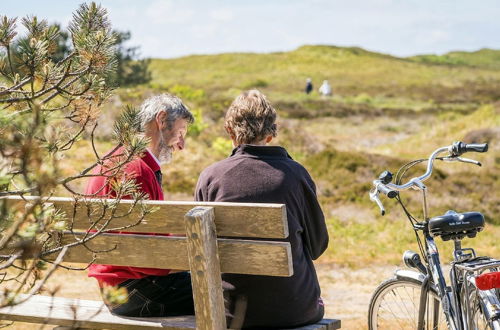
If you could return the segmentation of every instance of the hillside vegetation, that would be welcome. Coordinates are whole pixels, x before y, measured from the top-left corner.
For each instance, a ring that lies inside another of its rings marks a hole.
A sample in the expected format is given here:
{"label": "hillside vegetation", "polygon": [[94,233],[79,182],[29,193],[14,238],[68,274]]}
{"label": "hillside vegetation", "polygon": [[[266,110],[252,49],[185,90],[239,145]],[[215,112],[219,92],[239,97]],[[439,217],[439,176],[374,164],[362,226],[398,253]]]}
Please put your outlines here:
{"label": "hillside vegetation", "polygon": [[[386,168],[394,172],[407,161],[428,156],[434,149],[458,140],[490,143],[490,153],[467,155],[484,163],[482,168],[464,164],[439,163],[437,173],[429,183],[432,216],[438,215],[449,209],[460,211],[478,210],[484,213],[491,226],[470,244],[481,252],[500,256],[496,239],[500,231],[498,192],[500,187],[500,62],[497,51],[486,50],[470,53],[459,52],[446,55],[458,59],[444,64],[423,57],[399,58],[360,49],[329,46],[304,46],[294,51],[265,54],[237,53],[151,60],[152,82],[133,88],[118,89],[112,101],[106,105],[99,122],[100,152],[105,152],[112,147],[111,135],[113,119],[125,104],[137,106],[147,97],[156,93],[171,92],[181,97],[195,113],[197,121],[190,129],[186,150],[176,155],[173,163],[164,168],[166,199],[191,199],[199,173],[208,165],[230,155],[231,144],[223,130],[223,116],[230,103],[242,90],[257,88],[265,93],[278,111],[279,136],[274,143],[285,146],[293,158],[304,164],[316,181],[321,202],[327,218],[332,242],[322,261],[355,266],[367,263],[399,263],[401,253],[408,248],[416,249],[413,233],[394,202],[383,200],[389,213],[383,218],[379,216],[377,207],[369,201],[368,194],[373,179]],[[87,140],[81,140],[76,152],[68,156],[67,172],[76,171],[86,165],[91,150]],[[322,98],[315,92],[307,96],[302,91],[307,77],[312,78],[315,91],[326,78],[333,87],[334,97]],[[415,192],[410,191],[404,194],[414,214],[419,215],[420,200]]]}
{"label": "hillside vegetation", "polygon": [[442,55],[422,55],[411,57],[411,59],[418,62],[436,64],[469,66],[479,68],[496,70],[500,69],[500,51],[485,48],[480,50],[472,52],[459,52],[461,51],[452,52]]}

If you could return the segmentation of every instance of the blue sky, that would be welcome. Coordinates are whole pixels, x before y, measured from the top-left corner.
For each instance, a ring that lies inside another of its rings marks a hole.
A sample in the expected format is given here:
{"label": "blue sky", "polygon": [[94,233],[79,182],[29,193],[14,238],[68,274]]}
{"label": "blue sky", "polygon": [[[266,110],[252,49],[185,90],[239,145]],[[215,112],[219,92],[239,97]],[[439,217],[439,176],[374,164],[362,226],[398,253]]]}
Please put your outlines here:
{"label": "blue sky", "polygon": [[[475,50],[486,47],[500,49],[500,3],[496,0],[311,0],[254,0],[250,1],[208,0],[103,0],[98,3],[107,8],[114,28],[132,33],[131,45],[140,45],[142,56],[164,58],[175,57],[193,54],[210,54],[226,52],[267,52],[292,50],[304,44],[328,44],[342,46],[358,46],[371,50],[401,56],[429,53],[441,54],[453,50]],[[21,1],[1,0],[0,13],[11,17],[33,14],[53,22],[60,22],[66,27],[73,12],[82,1],[66,0],[25,0]]]}

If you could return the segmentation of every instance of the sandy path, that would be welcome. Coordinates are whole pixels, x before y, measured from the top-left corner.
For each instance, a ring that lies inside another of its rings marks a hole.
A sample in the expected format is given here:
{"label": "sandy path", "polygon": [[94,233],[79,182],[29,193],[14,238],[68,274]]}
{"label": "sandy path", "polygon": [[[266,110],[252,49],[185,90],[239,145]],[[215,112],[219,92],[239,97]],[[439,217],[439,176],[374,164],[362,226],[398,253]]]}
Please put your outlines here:
{"label": "sandy path", "polygon": [[340,268],[326,264],[321,264],[316,266],[322,290],[322,295],[326,305],[326,311],[325,316],[329,318],[340,318],[342,323],[342,329],[356,330],[359,329],[367,329],[367,317],[368,305],[372,294],[376,287],[384,280],[390,277],[398,267],[394,266],[382,266],[359,269]]}

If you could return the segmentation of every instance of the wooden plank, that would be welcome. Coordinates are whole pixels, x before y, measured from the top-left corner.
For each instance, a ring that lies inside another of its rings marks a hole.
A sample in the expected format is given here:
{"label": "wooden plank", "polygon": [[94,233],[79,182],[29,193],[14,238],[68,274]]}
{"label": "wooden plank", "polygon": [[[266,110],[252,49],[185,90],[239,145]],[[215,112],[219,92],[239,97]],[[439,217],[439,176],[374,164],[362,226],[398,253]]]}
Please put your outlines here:
{"label": "wooden plank", "polygon": [[0,319],[32,323],[49,324],[73,327],[104,329],[121,329],[125,330],[142,329],[156,329],[160,328],[170,330],[190,330],[196,328],[194,316],[173,317],[165,318],[139,318],[121,317],[112,315],[102,302],[36,295],[32,297],[26,302],[15,306],[0,308]]}
{"label": "wooden plank", "polygon": [[221,271],[224,273],[230,273],[256,275],[283,276],[287,277],[293,275],[293,264],[290,243],[286,242],[271,242],[247,240],[222,239],[218,239],[219,251],[219,255],[221,262]]}
{"label": "wooden plank", "polygon": [[280,329],[281,330],[336,330],[341,328],[341,321],[337,319],[322,319],[320,322],[313,324],[301,327],[294,328]]}
{"label": "wooden plank", "polygon": [[[187,246],[187,239],[183,237],[124,234],[101,234],[85,244],[93,251],[109,251],[97,253],[95,263],[154,268],[189,269]],[[290,242],[262,241],[235,239],[217,239],[218,245],[221,271],[225,273],[231,273],[276,276],[293,276],[293,269]],[[71,262],[88,263],[92,261],[93,253],[83,246],[76,246],[69,249],[64,259],[65,262]],[[71,235],[65,235],[62,243],[69,243],[75,241]],[[79,238],[83,237],[86,233],[76,233]]]}
{"label": "wooden plank", "polygon": [[327,330],[336,330],[341,328],[341,320],[339,319],[324,319],[319,323],[327,325]]}
{"label": "wooden plank", "polygon": [[[120,329],[130,330],[135,329],[153,329],[162,328],[168,330],[178,329],[180,330],[195,329],[195,321],[194,316],[173,317],[165,318],[131,318],[119,317],[111,314],[101,301],[95,301],[35,295],[26,302],[16,306],[0,308],[0,319],[7,320],[31,323],[47,324],[93,328]],[[315,325],[326,326],[325,330],[336,330],[341,328],[341,321],[337,319],[324,319]],[[292,330],[307,330],[309,326],[296,328]],[[74,310],[78,311],[76,315],[79,322],[75,322],[75,317]],[[316,330],[319,328],[311,328]]]}
{"label": "wooden plank", "polygon": [[[214,208],[218,236],[236,237],[283,238],[288,237],[288,225],[286,215],[285,204],[246,203],[197,202],[142,201],[143,205],[149,207],[159,207],[157,211],[148,215],[140,224],[124,231],[144,233],[185,233],[184,216],[191,208],[198,206],[208,206]],[[91,199],[77,201],[76,214],[74,208],[75,202],[72,198],[58,197],[52,197],[46,201],[53,203],[57,209],[64,211],[68,217],[68,222],[73,224],[74,229],[87,230],[94,221],[102,218],[101,224],[108,219],[111,214],[109,210],[103,214],[103,202],[110,203],[117,202],[113,200]],[[133,200],[122,200],[116,209],[115,214],[123,217],[113,219],[107,228],[116,228],[134,224],[140,219],[140,207],[136,207],[131,213],[130,210]],[[0,202],[17,203],[26,203],[18,196],[10,196],[0,201]],[[28,201],[35,200],[39,197],[23,197]]]}
{"label": "wooden plank", "polygon": [[291,328],[279,329],[280,330],[328,330],[328,327],[329,326],[317,323],[315,324],[313,324],[305,326],[295,328]]}
{"label": "wooden plank", "polygon": [[210,207],[195,207],[185,215],[185,222],[187,239],[188,253],[190,267],[197,328],[199,330],[215,330],[226,329],[226,323],[220,267],[214,221],[214,210]]}

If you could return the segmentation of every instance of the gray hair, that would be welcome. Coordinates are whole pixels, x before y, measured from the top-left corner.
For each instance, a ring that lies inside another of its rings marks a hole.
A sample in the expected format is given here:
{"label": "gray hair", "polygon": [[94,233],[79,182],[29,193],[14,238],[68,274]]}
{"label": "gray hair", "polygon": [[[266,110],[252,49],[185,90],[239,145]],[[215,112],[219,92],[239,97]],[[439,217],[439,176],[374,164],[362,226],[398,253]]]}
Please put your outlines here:
{"label": "gray hair", "polygon": [[170,94],[166,93],[150,97],[144,101],[138,114],[141,131],[144,131],[147,124],[155,119],[157,114],[161,111],[167,112],[167,128],[172,129],[175,121],[179,119],[185,119],[190,124],[194,122],[194,117],[186,105],[184,105],[180,98]]}

